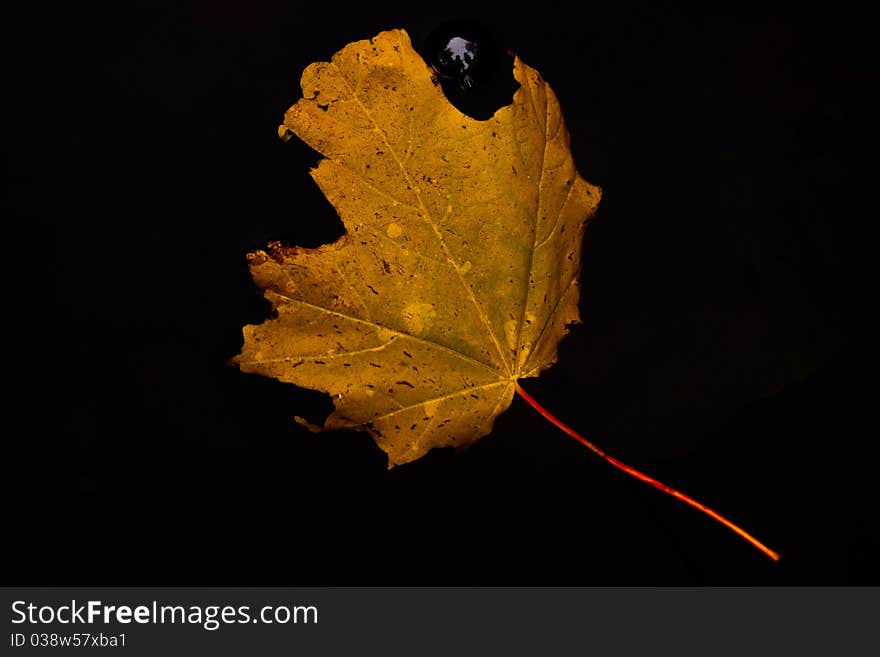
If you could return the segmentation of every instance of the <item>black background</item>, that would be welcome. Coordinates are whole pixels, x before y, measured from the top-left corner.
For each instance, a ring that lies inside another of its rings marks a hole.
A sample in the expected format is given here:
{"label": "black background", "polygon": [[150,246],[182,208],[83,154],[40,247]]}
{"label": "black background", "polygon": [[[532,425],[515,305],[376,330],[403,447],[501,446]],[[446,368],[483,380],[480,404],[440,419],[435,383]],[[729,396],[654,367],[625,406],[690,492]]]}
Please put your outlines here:
{"label": "black background", "polygon": [[[878,515],[873,501],[876,433],[872,265],[878,72],[871,20],[839,8],[832,14],[780,8],[667,8],[627,3],[537,4],[526,13],[509,4],[439,3],[201,2],[123,3],[114,8],[38,6],[6,24],[7,250],[10,255],[6,355],[10,392],[4,459],[13,471],[6,584],[305,585],[364,584],[878,584]],[[298,77],[306,65],[385,28],[404,27],[419,47],[435,26],[457,16],[477,20],[542,74],[560,98],[579,171],[605,193],[583,245],[581,324],[563,341],[557,366],[523,385],[554,413],[616,456],[727,514],[785,556],[777,565],[706,517],[614,470],[546,423],[518,398],[490,435],[466,452],[437,451],[412,464],[386,472],[384,456],[365,433],[310,434],[291,420],[298,413],[320,421],[332,407],[325,395],[239,372],[225,364],[241,347],[241,324],[262,321],[269,309],[249,279],[244,255],[272,239],[310,247],[337,238],[342,225],[307,173],[318,156],[297,140],[282,144],[275,131],[285,109],[300,97]]]}

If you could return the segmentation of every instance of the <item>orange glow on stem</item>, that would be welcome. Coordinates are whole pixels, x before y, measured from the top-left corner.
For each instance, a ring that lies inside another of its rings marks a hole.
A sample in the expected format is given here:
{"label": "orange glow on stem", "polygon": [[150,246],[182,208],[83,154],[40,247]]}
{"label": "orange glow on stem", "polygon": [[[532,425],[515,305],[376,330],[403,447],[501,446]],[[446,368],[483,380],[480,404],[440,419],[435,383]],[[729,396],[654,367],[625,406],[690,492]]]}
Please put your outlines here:
{"label": "orange glow on stem", "polygon": [[780,555],[759,541],[747,532],[708,507],[690,497],[635,469],[625,464],[611,456],[559,420],[545,409],[517,383],[516,392],[539,413],[550,422],[615,467],[640,480],[670,495],[695,508],[722,524],[740,536],[766,555],[775,561],[780,560]]}

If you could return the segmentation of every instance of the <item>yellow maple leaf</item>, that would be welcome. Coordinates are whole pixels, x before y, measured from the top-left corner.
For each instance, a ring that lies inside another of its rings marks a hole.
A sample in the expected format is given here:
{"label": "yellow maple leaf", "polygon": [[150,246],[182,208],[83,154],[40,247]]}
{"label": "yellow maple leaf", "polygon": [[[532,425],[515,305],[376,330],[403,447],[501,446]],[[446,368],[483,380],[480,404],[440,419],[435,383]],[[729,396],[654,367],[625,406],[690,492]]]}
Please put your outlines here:
{"label": "yellow maple leaf", "polygon": [[286,139],[295,134],[324,156],[311,175],[342,218],[347,232],[337,242],[313,249],[272,245],[248,255],[252,276],[278,314],[262,324],[245,326],[243,352],[234,360],[241,369],[332,394],[336,408],[322,428],[367,430],[389,457],[389,466],[413,461],[435,447],[467,445],[490,432],[495,418],[510,405],[518,378],[535,376],[556,361],[557,346],[569,324],[579,321],[577,306],[581,242],[586,221],[595,211],[601,191],[578,175],[569,148],[569,138],[555,94],[537,72],[516,58],[513,73],[520,86],[512,101],[484,122],[468,118],[451,105],[403,30],[393,30],[347,45],[328,61],[311,64],[302,75],[303,98],[288,110],[279,132]]}
{"label": "yellow maple leaf", "polygon": [[262,324],[245,326],[243,352],[233,360],[241,369],[332,394],[336,409],[320,428],[298,419],[315,430],[350,428],[368,431],[388,455],[389,467],[417,459],[433,448],[468,445],[491,431],[495,418],[510,406],[515,391],[546,419],[617,468],[701,511],[739,535],[776,561],[780,555],[709,507],[616,459],[553,416],[516,383],[520,378],[536,376],[556,361],[558,344],[570,324],[578,321],[580,247],[585,225],[600,200],[600,191],[577,174],[558,100],[538,73],[515,57],[513,73],[520,86],[511,103],[483,122],[472,119],[453,108],[403,30],[393,30],[346,46],[328,61],[310,65],[301,78],[303,98],[288,110],[278,134],[286,140],[295,134],[325,156],[311,174],[342,219],[347,231],[338,241],[313,250],[275,244],[248,255],[252,276],[278,315]]}

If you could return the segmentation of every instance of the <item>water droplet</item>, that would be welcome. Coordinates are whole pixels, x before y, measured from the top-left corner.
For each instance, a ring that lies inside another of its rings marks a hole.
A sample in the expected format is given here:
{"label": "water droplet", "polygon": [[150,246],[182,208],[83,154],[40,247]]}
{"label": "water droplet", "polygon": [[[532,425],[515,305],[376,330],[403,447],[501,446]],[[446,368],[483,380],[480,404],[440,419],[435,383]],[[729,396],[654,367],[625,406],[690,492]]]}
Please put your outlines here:
{"label": "water droplet", "polygon": [[453,21],[442,25],[435,29],[427,39],[426,52],[430,64],[440,77],[454,81],[462,89],[469,89],[486,78],[491,71],[495,52],[495,47],[487,31],[478,25],[468,21]]}
{"label": "water droplet", "polygon": [[440,24],[428,35],[421,50],[424,58],[433,69],[446,97],[455,107],[468,116],[480,120],[488,119],[501,107],[509,104],[518,85],[512,75],[512,56],[503,54],[487,27],[465,19]]}

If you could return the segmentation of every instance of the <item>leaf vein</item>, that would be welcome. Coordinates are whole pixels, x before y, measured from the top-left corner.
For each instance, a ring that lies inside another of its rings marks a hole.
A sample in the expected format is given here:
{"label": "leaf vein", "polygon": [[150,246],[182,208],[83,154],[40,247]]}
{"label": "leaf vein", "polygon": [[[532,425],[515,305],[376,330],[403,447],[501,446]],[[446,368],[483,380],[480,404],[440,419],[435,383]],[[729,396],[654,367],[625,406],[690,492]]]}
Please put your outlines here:
{"label": "leaf vein", "polygon": [[448,394],[419,401],[419,402],[405,406],[395,410],[373,418],[364,424],[371,422],[375,422],[424,405],[435,402],[441,402],[449,399],[476,391],[499,385],[510,385],[509,379],[505,379],[458,390]]}
{"label": "leaf vein", "polygon": [[291,302],[300,304],[338,317],[351,321],[391,332],[429,346],[438,348],[448,353],[453,354],[461,359],[481,366],[497,376],[498,372],[497,365],[485,362],[440,343],[420,337],[402,330],[370,320],[360,318],[337,311],[331,310],[322,306],[305,301],[301,299],[297,299],[273,290],[267,290],[268,293],[274,294]]}
{"label": "leaf vein", "polygon": [[539,243],[534,246],[536,250],[544,246],[553,236],[558,228],[563,211],[568,202],[575,184],[575,182],[572,182],[564,200],[557,212],[553,227],[544,239]]}
{"label": "leaf vein", "polygon": [[366,186],[395,203],[412,210],[416,212],[420,212],[420,208],[396,197],[390,193],[370,182],[363,173],[359,172],[353,167],[346,164],[339,160],[330,160],[350,172],[360,180]]}
{"label": "leaf vein", "polygon": [[[529,357],[536,352],[539,344],[548,327],[551,323],[562,300],[566,295],[571,287],[578,278],[578,273],[576,270],[560,294],[556,301],[552,310],[537,337],[532,344],[532,348],[529,353]],[[540,370],[540,366],[528,371],[524,376],[531,376],[532,373]],[[526,363],[529,361],[527,357]]]}
{"label": "leaf vein", "polygon": [[[522,344],[525,319],[532,287],[532,275],[538,240],[538,226],[540,222],[542,209],[543,189],[542,189],[545,172],[546,155],[548,146],[548,140],[550,103],[545,90],[544,133],[544,145],[542,155],[540,174],[537,183],[537,207],[535,213],[533,230],[534,234],[533,243],[529,255],[529,261],[527,269],[527,285],[523,300],[515,343],[516,347],[515,354],[515,370],[519,371],[522,352]],[[531,78],[527,75],[527,86],[533,109],[535,121],[538,119],[537,109],[535,105]]]}
{"label": "leaf vein", "polygon": [[356,101],[367,118],[382,135],[385,142],[409,185],[418,200],[423,212],[423,217],[432,228],[445,255],[455,271],[462,286],[468,294],[488,332],[497,350],[502,363],[506,369],[510,371],[510,366],[493,328],[481,305],[477,300],[471,287],[465,280],[461,273],[460,268],[451,255],[440,231],[430,215],[420,193],[408,173],[402,161],[391,144],[385,131],[380,127],[349,82],[341,72],[335,62],[333,65],[342,81],[348,89],[352,97]]}
{"label": "leaf vein", "polygon": [[268,364],[293,361],[298,360],[302,361],[320,359],[332,359],[346,357],[351,357],[366,353],[382,351],[399,338],[393,336],[390,340],[378,346],[351,351],[343,352],[329,352],[324,354],[320,354],[297,356],[291,356],[268,359],[262,359],[246,361],[240,361],[246,365],[255,365]]}

